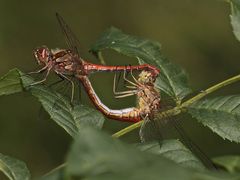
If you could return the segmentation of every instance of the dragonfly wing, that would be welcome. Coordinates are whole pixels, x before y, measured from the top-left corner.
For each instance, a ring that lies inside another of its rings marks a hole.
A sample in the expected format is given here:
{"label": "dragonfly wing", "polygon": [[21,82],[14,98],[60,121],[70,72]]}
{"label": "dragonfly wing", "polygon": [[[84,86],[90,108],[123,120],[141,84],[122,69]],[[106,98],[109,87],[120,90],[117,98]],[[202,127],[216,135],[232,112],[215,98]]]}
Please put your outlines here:
{"label": "dragonfly wing", "polygon": [[190,138],[186,133],[181,125],[181,123],[179,119],[177,119],[169,117],[164,117],[164,119],[156,119],[150,120],[148,119],[144,120],[139,132],[141,142],[150,142],[156,140],[160,141],[170,135],[169,133],[174,133],[173,130],[175,131],[183,144],[198,158],[200,159],[205,166],[206,167],[210,169],[216,169],[216,168],[210,159]]}
{"label": "dragonfly wing", "polygon": [[78,48],[80,47],[80,43],[78,39],[71,29],[64,20],[62,16],[61,16],[57,13],[56,12],[56,17],[60,26],[61,29],[65,37],[67,44],[68,48],[74,52],[74,54],[77,54],[79,58],[79,52]]}
{"label": "dragonfly wing", "polygon": [[180,136],[181,141],[187,146],[189,150],[197,156],[207,168],[212,169],[216,169],[216,167],[211,160],[200,148],[196,143],[194,143],[186,133],[184,130],[180,121],[176,119],[171,119],[173,120],[169,121],[170,123],[175,129]]}
{"label": "dragonfly wing", "polygon": [[141,142],[144,143],[154,141],[161,141],[163,139],[161,131],[161,127],[159,126],[158,125],[158,129],[154,121],[150,120],[149,118],[145,118],[145,119],[140,129],[139,134]]}

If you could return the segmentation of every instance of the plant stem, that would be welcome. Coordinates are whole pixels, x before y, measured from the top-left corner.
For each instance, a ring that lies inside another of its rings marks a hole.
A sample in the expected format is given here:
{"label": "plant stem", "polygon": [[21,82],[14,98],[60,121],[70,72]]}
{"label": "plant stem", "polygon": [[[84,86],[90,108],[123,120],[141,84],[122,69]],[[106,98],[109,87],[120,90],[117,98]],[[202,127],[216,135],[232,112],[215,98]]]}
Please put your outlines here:
{"label": "plant stem", "polygon": [[42,176],[45,177],[55,172],[60,169],[65,167],[66,165],[66,163],[64,163],[60,165],[50,171],[44,175]]}
{"label": "plant stem", "polygon": [[118,138],[131,131],[141,126],[143,122],[142,120],[129,126],[113,134],[112,137],[117,138]]}
{"label": "plant stem", "polygon": [[101,51],[99,51],[98,54],[98,59],[99,59],[101,64],[106,65],[106,63],[104,59]]}
{"label": "plant stem", "polygon": [[[159,119],[161,119],[166,116],[174,116],[179,114],[184,111],[185,111],[186,108],[195,102],[201,99],[207,95],[217,90],[235,82],[240,81],[240,74],[238,75],[233,77],[219,83],[203,91],[190,99],[175,107],[171,109],[157,114],[156,117]],[[141,126],[143,122],[143,120],[140,121],[123,129],[119,131],[112,135],[112,137],[117,138],[118,138],[124,135]]]}
{"label": "plant stem", "polygon": [[215,91],[228,85],[238,81],[240,80],[240,74],[238,75],[233,77],[219,83],[203,91],[197,95],[181,104],[181,108],[187,107],[193,103],[201,99],[207,95],[213,92],[215,92]]}

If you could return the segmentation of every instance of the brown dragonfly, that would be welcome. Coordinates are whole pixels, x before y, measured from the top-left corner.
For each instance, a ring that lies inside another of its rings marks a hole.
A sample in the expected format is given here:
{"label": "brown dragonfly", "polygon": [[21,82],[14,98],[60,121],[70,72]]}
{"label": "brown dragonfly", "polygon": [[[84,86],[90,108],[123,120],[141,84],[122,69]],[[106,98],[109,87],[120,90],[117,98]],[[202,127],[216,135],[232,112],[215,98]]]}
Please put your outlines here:
{"label": "brown dragonfly", "polygon": [[140,138],[142,142],[156,141],[162,140],[162,130],[166,129],[166,126],[169,125],[175,128],[178,133],[183,141],[194,154],[201,160],[205,166],[211,169],[215,169],[215,167],[209,158],[205,154],[186,134],[182,127],[181,123],[177,120],[166,116],[162,119],[156,119],[155,114],[166,110],[166,108],[161,97],[160,92],[154,85],[155,79],[150,71],[141,71],[139,74],[137,79],[131,74],[133,81],[127,79],[124,72],[123,77],[125,81],[129,83],[128,90],[120,92],[116,92],[116,73],[114,79],[113,91],[116,98],[122,98],[128,96],[136,95],[137,99],[136,107],[132,107],[124,109],[113,110],[104,105],[98,96],[95,92],[88,77],[89,76],[76,76],[82,83],[89,97],[97,109],[105,115],[106,117],[117,120],[136,123],[141,120],[145,120],[144,121],[139,132]]}

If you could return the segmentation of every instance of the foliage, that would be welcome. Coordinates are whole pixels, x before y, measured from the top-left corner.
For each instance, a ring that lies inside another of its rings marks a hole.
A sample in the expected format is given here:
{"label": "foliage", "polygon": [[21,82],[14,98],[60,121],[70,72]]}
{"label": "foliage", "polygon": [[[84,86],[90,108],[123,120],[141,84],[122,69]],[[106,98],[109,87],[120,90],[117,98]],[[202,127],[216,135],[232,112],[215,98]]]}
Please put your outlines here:
{"label": "foliage", "polygon": [[[91,128],[84,128],[81,132],[75,139],[73,144],[68,154],[65,165],[52,172],[44,177],[43,180],[51,180],[59,178],[69,178],[73,177],[76,179],[105,179],[103,180],[112,179],[145,179],[149,178],[154,180],[160,177],[163,179],[175,179],[176,177],[180,180],[195,179],[203,179],[208,178],[209,180],[214,179],[237,179],[238,175],[220,174],[208,171],[192,169],[193,168],[184,168],[167,159],[156,153],[146,153],[145,150],[141,151],[129,145],[124,144],[117,140],[111,138],[106,134]],[[169,157],[174,154],[171,149],[165,149],[165,154],[169,153]],[[171,142],[172,146],[177,142]]]}
{"label": "foliage", "polygon": [[224,156],[216,157],[213,159],[214,163],[221,167],[222,167],[228,171],[229,172],[233,173],[240,172],[240,157],[236,155],[228,155]]}
{"label": "foliage", "polygon": [[182,100],[183,98],[191,92],[190,88],[188,87],[187,78],[185,73],[183,69],[176,65],[171,63],[170,61],[163,57],[161,53],[160,44],[157,42],[132,36],[125,34],[120,30],[116,28],[112,27],[105,31],[96,43],[92,47],[90,51],[96,54],[104,49],[109,48],[116,50],[118,52],[128,56],[134,57],[138,59],[140,64],[146,63],[155,65],[157,67],[162,71],[156,81],[156,85],[163,91],[171,97],[178,101]]}
{"label": "foliage", "polygon": [[[30,86],[35,81],[29,76],[17,69],[13,69],[0,79],[0,95],[6,95],[26,91],[36,97],[53,120],[69,134],[74,140],[66,159],[66,163],[40,178],[46,180],[69,179],[149,179],[177,179],[210,179],[239,179],[239,156],[227,156],[215,158],[214,161],[217,165],[224,167],[231,174],[207,171],[202,163],[195,157],[193,153],[177,140],[157,141],[141,144],[134,146],[124,144],[119,141],[100,131],[104,122],[104,117],[96,110],[82,104],[76,104],[72,105],[67,98],[53,90],[43,85],[38,85]],[[160,90],[166,94],[175,101],[176,106],[163,112],[156,112],[157,120],[162,120],[166,115],[173,116],[184,113],[189,113],[202,124],[223,138],[236,142],[240,142],[240,95],[232,95],[209,98],[204,97],[225,86],[240,80],[240,75],[233,77],[211,87],[191,98],[186,100],[186,96],[190,94],[191,90],[188,84],[186,74],[182,68],[172,63],[162,55],[159,43],[157,42],[133,36],[124,33],[116,28],[112,27],[107,29],[92,47],[90,51],[98,56],[105,49],[112,49],[127,56],[138,58],[139,63],[146,63],[153,64],[161,70],[160,76],[157,78],[156,83]],[[0,154],[0,169],[9,179],[16,180],[30,179],[30,174],[25,164],[20,161],[5,155]],[[234,33],[237,39],[240,40],[240,4],[239,0],[230,1],[232,13],[230,17]],[[119,137],[141,126],[142,121],[124,129],[113,135],[114,138]]]}
{"label": "foliage", "polygon": [[142,151],[152,153],[158,155],[160,155],[169,159],[185,167],[193,167],[197,169],[205,169],[205,168],[201,161],[194,156],[192,152],[188,149],[178,140],[165,140],[161,142],[154,141],[149,143],[140,143],[137,147]]}
{"label": "foliage", "polygon": [[230,15],[232,27],[233,27],[233,32],[236,38],[240,41],[240,1],[238,0],[233,0],[230,2],[231,6],[231,15]]}
{"label": "foliage", "polygon": [[189,107],[189,111],[191,115],[197,119],[204,125],[209,127],[212,131],[216,133],[220,136],[227,139],[232,140],[230,141],[240,142],[240,130],[239,132],[240,126],[240,96],[238,95],[230,95],[232,96],[218,97],[217,97],[210,99],[201,100],[195,103]]}
{"label": "foliage", "polygon": [[4,155],[0,153],[0,170],[11,180],[30,180],[30,173],[24,162],[21,161],[11,157]]}

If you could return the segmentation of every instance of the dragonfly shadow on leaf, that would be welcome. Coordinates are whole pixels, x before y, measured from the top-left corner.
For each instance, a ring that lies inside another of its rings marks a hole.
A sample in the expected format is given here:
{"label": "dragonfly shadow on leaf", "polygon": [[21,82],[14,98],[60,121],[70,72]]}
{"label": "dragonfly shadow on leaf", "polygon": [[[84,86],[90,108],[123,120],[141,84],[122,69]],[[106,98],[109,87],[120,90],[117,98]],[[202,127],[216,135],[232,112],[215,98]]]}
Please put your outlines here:
{"label": "dragonfly shadow on leaf", "polygon": [[[73,78],[72,77],[72,81],[73,81],[75,85],[74,96],[73,102],[71,102],[71,83],[68,81],[64,79],[61,79],[54,82],[48,85],[47,87],[53,92],[60,95],[68,101],[68,102],[73,109],[73,107],[81,104],[81,87],[80,82]],[[52,108],[52,111],[58,111],[62,109],[62,98],[58,99],[55,100],[57,101],[53,104]],[[45,119],[42,117],[45,117],[46,111],[45,111],[43,106],[41,106],[39,112],[39,118],[40,120]]]}

